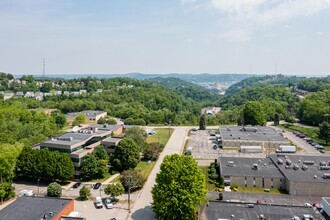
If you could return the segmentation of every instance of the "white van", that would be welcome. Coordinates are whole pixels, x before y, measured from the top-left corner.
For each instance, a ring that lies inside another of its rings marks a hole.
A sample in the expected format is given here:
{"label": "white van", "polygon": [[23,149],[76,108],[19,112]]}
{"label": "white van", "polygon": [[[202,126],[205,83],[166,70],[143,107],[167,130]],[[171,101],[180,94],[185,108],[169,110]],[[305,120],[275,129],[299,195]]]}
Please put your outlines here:
{"label": "white van", "polygon": [[96,197],[96,199],[95,204],[96,208],[102,208],[103,207],[102,198],[100,197]]}

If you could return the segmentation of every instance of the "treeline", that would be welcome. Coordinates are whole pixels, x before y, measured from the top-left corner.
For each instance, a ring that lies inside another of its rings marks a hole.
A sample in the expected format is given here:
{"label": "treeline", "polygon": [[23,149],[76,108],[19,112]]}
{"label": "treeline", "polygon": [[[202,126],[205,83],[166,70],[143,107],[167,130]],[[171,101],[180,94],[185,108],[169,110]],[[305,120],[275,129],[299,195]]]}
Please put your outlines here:
{"label": "treeline", "polygon": [[[64,113],[86,110],[99,110],[106,111],[111,116],[125,119],[129,122],[135,122],[140,125],[153,124],[167,124],[170,120],[172,124],[196,124],[198,120],[201,105],[193,100],[185,98],[171,91],[156,83],[139,81],[130,79],[117,78],[115,79],[107,79],[101,80],[103,86],[108,89],[100,93],[95,93],[91,92],[78,96],[56,96],[46,97],[43,102],[27,98],[16,99],[23,103],[29,108],[56,108],[60,110]],[[84,78],[81,83],[89,85]],[[15,100],[6,100],[7,103],[11,103]],[[126,85],[133,85],[133,87],[127,88]]]}
{"label": "treeline", "polygon": [[38,150],[34,150],[30,147],[25,147],[22,151],[17,159],[16,169],[16,173],[17,177],[22,177],[34,179],[41,179],[49,181],[55,181],[59,180],[62,181],[66,181],[72,179],[74,174],[74,166],[69,155],[70,154],[62,154],[57,151],[52,152],[47,149]]}

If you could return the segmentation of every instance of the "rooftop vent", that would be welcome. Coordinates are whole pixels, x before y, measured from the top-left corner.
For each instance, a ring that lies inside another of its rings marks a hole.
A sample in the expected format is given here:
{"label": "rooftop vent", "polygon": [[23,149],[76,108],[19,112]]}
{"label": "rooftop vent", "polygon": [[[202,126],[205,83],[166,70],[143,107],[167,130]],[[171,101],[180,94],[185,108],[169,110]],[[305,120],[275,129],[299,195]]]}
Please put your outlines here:
{"label": "rooftop vent", "polygon": [[291,165],[292,163],[292,161],[288,159],[287,158],[286,163],[287,165]]}
{"label": "rooftop vent", "polygon": [[295,170],[299,170],[299,168],[298,164],[293,164],[293,169]]}
{"label": "rooftop vent", "polygon": [[303,164],[310,165],[314,165],[314,161],[308,160],[304,161],[303,160]]}
{"label": "rooftop vent", "polygon": [[258,164],[253,164],[252,167],[253,170],[258,170]]}
{"label": "rooftop vent", "polygon": [[285,168],[286,169],[291,169],[291,166],[286,165]]}
{"label": "rooftop vent", "polygon": [[304,171],[308,170],[308,169],[307,165],[302,165],[302,170]]}
{"label": "rooftop vent", "polygon": [[330,170],[330,166],[320,166],[320,170]]}
{"label": "rooftop vent", "polygon": [[326,166],[326,162],[324,161],[320,161],[320,164],[318,165],[322,166]]}
{"label": "rooftop vent", "polygon": [[228,161],[227,164],[227,166],[232,167],[234,166],[234,161]]}
{"label": "rooftop vent", "polygon": [[282,165],[283,164],[283,160],[282,159],[278,159],[278,164]]}
{"label": "rooftop vent", "polygon": [[317,179],[317,175],[314,175],[314,179]]}
{"label": "rooftop vent", "polygon": [[324,179],[329,179],[330,177],[330,173],[324,173],[323,176]]}

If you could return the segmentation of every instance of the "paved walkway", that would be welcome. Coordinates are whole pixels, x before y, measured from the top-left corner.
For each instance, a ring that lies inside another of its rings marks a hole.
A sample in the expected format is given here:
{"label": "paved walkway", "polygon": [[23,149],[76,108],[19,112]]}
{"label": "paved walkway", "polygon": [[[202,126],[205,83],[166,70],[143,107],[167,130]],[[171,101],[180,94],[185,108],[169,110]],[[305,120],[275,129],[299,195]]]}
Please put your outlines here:
{"label": "paved walkway", "polygon": [[160,156],[156,163],[154,168],[149,176],[147,181],[141,191],[141,193],[135,201],[132,209],[131,214],[128,219],[139,220],[151,220],[155,219],[155,215],[152,210],[151,206],[152,198],[151,190],[155,183],[156,176],[160,169],[160,166],[163,160],[166,155],[176,154],[180,154],[182,153],[188,129],[187,127],[176,127],[172,135]]}

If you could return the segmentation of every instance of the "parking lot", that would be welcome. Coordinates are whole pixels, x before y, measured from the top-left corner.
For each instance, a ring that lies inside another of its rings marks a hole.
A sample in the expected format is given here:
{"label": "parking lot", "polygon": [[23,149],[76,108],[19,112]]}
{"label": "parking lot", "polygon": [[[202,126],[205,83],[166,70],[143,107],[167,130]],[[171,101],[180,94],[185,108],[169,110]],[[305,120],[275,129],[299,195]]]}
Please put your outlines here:
{"label": "parking lot", "polygon": [[191,147],[192,149],[192,154],[195,159],[214,159],[218,158],[219,154],[219,149],[213,149],[213,147],[215,143],[210,140],[211,137],[207,130],[199,130],[190,134],[188,143],[187,147]]}

